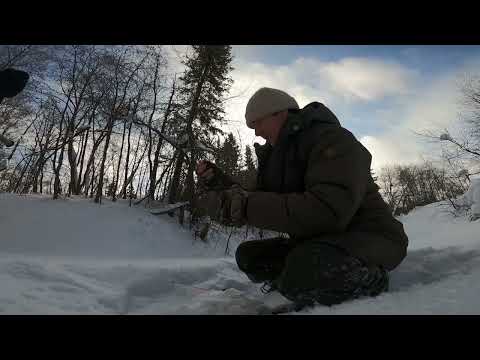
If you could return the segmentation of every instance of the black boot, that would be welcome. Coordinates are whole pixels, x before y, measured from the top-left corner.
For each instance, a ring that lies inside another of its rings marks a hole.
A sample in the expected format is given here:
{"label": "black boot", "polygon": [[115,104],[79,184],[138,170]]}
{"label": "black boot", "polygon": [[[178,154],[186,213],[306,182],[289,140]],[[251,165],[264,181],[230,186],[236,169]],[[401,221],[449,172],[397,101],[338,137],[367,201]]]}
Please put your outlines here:
{"label": "black boot", "polygon": [[348,254],[345,250],[327,243],[315,242],[311,241],[296,248],[288,255],[285,268],[278,280],[278,289],[281,294],[298,305],[299,309],[316,303],[330,306],[364,296],[376,296],[381,293],[388,290],[389,277],[385,270],[377,266],[368,266],[361,260]]}

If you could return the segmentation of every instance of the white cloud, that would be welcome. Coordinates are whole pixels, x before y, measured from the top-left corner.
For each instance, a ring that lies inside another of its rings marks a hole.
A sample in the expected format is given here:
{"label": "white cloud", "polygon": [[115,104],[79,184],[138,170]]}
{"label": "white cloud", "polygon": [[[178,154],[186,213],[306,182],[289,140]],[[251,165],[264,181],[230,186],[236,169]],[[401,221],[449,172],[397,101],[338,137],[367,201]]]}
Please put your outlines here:
{"label": "white cloud", "polygon": [[[243,145],[251,144],[255,141],[263,143],[263,139],[255,137],[253,130],[246,128],[244,115],[246,103],[252,94],[259,88],[264,86],[283,89],[295,97],[301,107],[312,101],[320,101],[335,109],[341,108],[352,104],[373,101],[391,95],[398,95],[406,93],[412,80],[413,72],[400,65],[373,59],[359,58],[347,58],[337,62],[324,62],[314,58],[299,58],[289,65],[267,65],[259,62],[251,61],[261,49],[257,47],[248,46],[238,47],[233,48],[234,56],[234,70],[232,74],[234,81],[230,94],[233,98],[226,102],[226,113],[229,124],[225,129],[240,135]],[[169,45],[164,47],[169,60],[170,67],[173,72],[181,73],[184,67],[180,62],[182,56],[188,50],[189,46]]]}
{"label": "white cloud", "polygon": [[303,99],[309,101],[320,96],[329,98],[342,96],[349,97],[354,101],[370,101],[379,100],[386,96],[407,94],[414,81],[416,72],[401,65],[380,60],[363,58],[346,58],[336,62],[323,62],[317,59],[300,57],[288,65],[272,66],[256,62],[245,62],[238,60],[234,65],[236,69],[233,74],[235,82],[250,83],[253,91],[262,86],[268,86],[286,89],[296,98]]}
{"label": "white cloud", "polygon": [[245,107],[248,100],[259,87],[271,87],[285,90],[295,98],[301,107],[313,101],[320,101],[333,108],[343,107],[360,102],[374,101],[390,95],[399,95],[407,93],[411,86],[415,72],[400,65],[377,60],[358,58],[347,58],[337,62],[323,62],[314,58],[299,58],[289,65],[268,65],[258,62],[245,61],[242,57],[236,57],[233,65],[235,69],[232,73],[234,84],[230,93],[235,98],[227,102],[226,106],[227,118],[232,121],[226,129],[235,133],[239,132],[245,144],[250,144],[254,141],[263,142],[260,138],[255,138],[253,131],[246,127],[244,117]]}
{"label": "white cloud", "polygon": [[377,60],[362,58],[347,58],[338,62],[326,64],[317,71],[322,72],[331,83],[332,88],[336,93],[348,95],[367,101],[378,100],[386,96],[393,95],[400,95],[408,93],[411,89],[411,85],[416,74],[416,72],[406,68],[399,64]]}
{"label": "white cloud", "polygon": [[251,144],[255,138],[252,131],[244,125],[244,109],[249,97],[262,85],[284,89],[296,98],[301,107],[314,100],[323,102],[333,109],[348,109],[348,113],[355,113],[355,104],[377,101],[388,95],[395,100],[390,106],[380,102],[377,116],[381,114],[380,128],[373,134],[367,134],[359,139],[373,155],[372,167],[378,172],[385,165],[414,163],[427,159],[435,159],[440,153],[438,144],[434,144],[414,133],[432,130],[439,132],[445,128],[454,129],[459,127],[459,80],[462,74],[476,70],[480,61],[471,59],[462,67],[438,77],[429,83],[425,84],[420,83],[417,72],[397,64],[368,59],[351,58],[332,63],[325,63],[314,59],[300,58],[288,66],[269,66],[259,63],[243,63],[239,60],[233,75],[235,83],[231,93],[243,94],[228,104],[227,109],[230,118],[237,121],[230,127],[240,132],[244,143]]}
{"label": "white cloud", "polygon": [[168,61],[168,65],[172,73],[176,73],[180,75],[184,70],[184,66],[181,62],[183,57],[187,52],[190,48],[190,46],[184,45],[164,45],[163,47],[164,53]]}
{"label": "white cloud", "polygon": [[[257,89],[264,86],[282,89],[294,96],[301,107],[312,101],[319,101],[324,103],[337,113],[351,114],[356,117],[358,105],[378,104],[378,108],[375,112],[377,125],[381,127],[373,133],[362,131],[363,135],[359,139],[373,155],[372,167],[378,172],[382,166],[416,162],[431,158],[439,154],[438,146],[434,146],[413,133],[413,131],[436,130],[451,128],[458,116],[459,106],[458,77],[462,72],[477,68],[480,61],[468,62],[469,67],[459,68],[455,72],[445,73],[427,84],[419,72],[394,62],[368,58],[345,58],[336,62],[324,62],[314,58],[299,58],[287,65],[270,65],[249,60],[254,58],[254,49],[246,48],[237,52],[233,65],[235,69],[231,75],[235,79],[229,96],[235,96],[226,103],[226,114],[230,124],[224,128],[239,136],[243,146],[252,145],[254,141],[264,143],[262,139],[255,137],[254,132],[246,126],[244,117],[246,102]],[[368,118],[361,120],[366,123],[365,129],[371,128]],[[353,119],[339,119],[343,124]],[[387,97],[394,101],[382,102]],[[241,55],[248,54],[248,61]]]}
{"label": "white cloud", "polygon": [[364,136],[358,140],[369,150],[372,155],[372,167],[378,175],[381,168],[385,166],[397,165],[401,165],[419,162],[423,160],[421,148],[418,143],[413,140],[409,135],[401,132],[396,132],[381,136]]}
{"label": "white cloud", "polygon": [[359,139],[373,155],[372,166],[378,173],[382,166],[397,164],[405,164],[419,162],[425,159],[436,160],[440,156],[439,143],[417,135],[415,133],[424,133],[428,131],[439,133],[447,127],[454,132],[463,125],[459,120],[459,76],[461,69],[444,75],[426,86],[417,88],[412,96],[400,102],[385,115],[389,117],[386,121],[391,125],[380,135],[372,136],[368,135]]}

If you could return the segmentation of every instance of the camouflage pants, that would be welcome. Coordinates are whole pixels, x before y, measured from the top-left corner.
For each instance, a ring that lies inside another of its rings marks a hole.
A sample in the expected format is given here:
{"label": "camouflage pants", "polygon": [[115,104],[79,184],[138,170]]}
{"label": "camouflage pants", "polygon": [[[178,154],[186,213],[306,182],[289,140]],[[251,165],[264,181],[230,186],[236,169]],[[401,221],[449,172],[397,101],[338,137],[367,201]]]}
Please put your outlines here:
{"label": "camouflage pants", "polygon": [[315,240],[309,240],[298,244],[288,239],[275,238],[271,239],[248,241],[241,244],[236,250],[236,260],[239,267],[254,283],[270,282],[281,294],[301,307],[317,303],[330,306],[363,296],[375,296],[388,289],[388,272],[377,266],[368,266],[361,260],[348,254],[344,249],[323,241]]}

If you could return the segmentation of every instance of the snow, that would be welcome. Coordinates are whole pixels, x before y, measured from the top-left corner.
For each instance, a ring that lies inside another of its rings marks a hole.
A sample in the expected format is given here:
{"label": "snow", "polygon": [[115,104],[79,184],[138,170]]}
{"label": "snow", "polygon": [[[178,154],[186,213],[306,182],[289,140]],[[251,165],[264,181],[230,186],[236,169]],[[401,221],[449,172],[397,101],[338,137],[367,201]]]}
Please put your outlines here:
{"label": "snow", "polygon": [[480,179],[476,178],[478,179],[473,179],[471,180],[471,184],[468,190],[464,195],[464,199],[467,203],[467,204],[471,205],[471,214],[475,217],[480,217]]}
{"label": "snow", "polygon": [[[113,202],[105,200],[99,205],[81,197],[53,200],[49,196],[0,194],[0,314],[256,314],[267,307],[289,302],[276,292],[265,295],[237,267],[234,257],[224,255],[228,234],[206,244],[194,238],[187,226],[181,227],[167,215],[154,216],[143,206],[128,206],[128,201]],[[410,240],[408,255],[402,264],[391,273],[390,291],[375,298],[365,298],[330,307],[319,306],[294,313],[298,315],[383,314],[479,314],[480,308],[477,297],[480,292],[480,220],[471,221],[466,217],[454,217],[446,211],[444,202],[417,208],[408,214],[398,218],[404,225]],[[475,181],[464,197],[474,208],[480,205],[480,182]],[[232,255],[245,233],[245,228],[233,233],[229,247]],[[250,232],[250,239],[257,235]]]}
{"label": "snow", "polygon": [[128,207],[126,200],[115,203],[104,200],[101,206],[83,198],[53,200],[49,197],[39,196],[19,196],[11,194],[2,194],[0,200],[1,243],[0,248],[2,252],[43,255],[85,256],[103,258],[133,258],[184,257],[200,255],[198,248],[192,245],[192,239],[187,229],[179,229],[174,222],[160,221],[152,216],[147,216],[144,208]]}
{"label": "snow", "polygon": [[178,203],[170,204],[166,204],[158,208],[157,207],[151,208],[151,210],[150,212],[155,215],[157,215],[164,214],[181,207],[186,205],[190,203],[188,202],[180,202]]}

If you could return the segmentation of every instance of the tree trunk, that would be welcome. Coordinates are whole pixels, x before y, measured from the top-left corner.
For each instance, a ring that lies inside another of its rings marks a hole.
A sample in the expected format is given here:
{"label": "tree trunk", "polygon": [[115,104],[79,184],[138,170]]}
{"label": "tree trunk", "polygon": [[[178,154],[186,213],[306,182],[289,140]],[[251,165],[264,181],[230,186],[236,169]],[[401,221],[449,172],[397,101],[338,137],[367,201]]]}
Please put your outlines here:
{"label": "tree trunk", "polygon": [[86,194],[88,194],[89,182],[88,184],[86,180],[93,181],[94,176],[94,172],[92,169],[92,175],[90,175],[91,170],[95,165],[95,156],[97,151],[105,137],[106,137],[107,127],[104,128],[102,133],[96,141],[95,138],[95,133],[94,122],[92,122],[92,135],[93,147],[88,160],[86,168],[80,188],[86,188]]}
{"label": "tree trunk", "polygon": [[[33,170],[34,171],[32,183],[33,187],[32,188],[32,193],[34,193],[34,194],[38,192],[38,184],[40,175],[44,176],[43,175],[44,157],[43,151],[41,149],[40,152],[39,157]],[[41,185],[40,187],[40,194],[41,192]]]}
{"label": "tree trunk", "polygon": [[60,173],[63,162],[63,156],[65,147],[65,143],[68,135],[68,131],[66,131],[63,139],[58,162],[58,165],[56,165],[59,144],[62,137],[63,127],[65,121],[65,115],[71,98],[71,94],[72,88],[68,94],[64,109],[63,109],[60,121],[59,133],[57,138],[54,157],[53,164],[53,170],[55,175],[54,184],[54,190],[53,199],[57,199],[61,191]]}
{"label": "tree trunk", "polygon": [[[160,153],[163,143],[163,138],[159,138],[156,149],[154,158],[153,167],[151,171],[150,178],[149,200],[153,201],[155,197],[155,189],[157,185],[156,179],[159,163],[159,157]],[[175,80],[173,83],[172,89],[166,111],[164,117],[161,130],[159,131],[163,134],[167,126],[168,122],[168,118],[170,114],[172,102],[175,91]]]}
{"label": "tree trunk", "polygon": [[100,164],[100,169],[98,173],[98,181],[96,195],[94,201],[96,203],[100,203],[103,195],[103,187],[105,171],[105,165],[108,153],[108,150],[114,123],[114,119],[113,114],[111,114],[107,124],[107,130],[105,142],[103,151],[102,160]]}
{"label": "tree trunk", "polygon": [[19,178],[16,184],[14,192],[18,192],[18,188],[19,189],[24,176],[26,172],[30,165],[30,163],[32,159],[32,157],[30,157],[28,161],[25,165],[22,170]]}
{"label": "tree trunk", "polygon": [[90,194],[90,198],[93,198],[94,196],[95,183],[97,180],[95,176],[96,174],[96,170],[95,163],[93,163],[92,169],[92,173],[90,182],[91,186]]}
{"label": "tree trunk", "polygon": [[127,148],[126,159],[124,177],[124,184],[122,187],[122,191],[121,191],[123,200],[124,199],[126,199],[127,195],[127,182],[129,163],[130,152],[131,142],[131,131],[133,123],[134,122],[131,122],[129,127],[127,141]]}
{"label": "tree trunk", "polygon": [[[193,168],[195,165],[195,158],[193,149],[193,145],[195,142],[193,135],[192,125],[198,110],[198,103],[203,85],[209,68],[209,64],[208,61],[204,68],[200,79],[197,85],[191,107],[188,114],[187,123],[187,132],[191,153],[189,168],[187,178],[187,184],[190,202],[194,202]],[[178,156],[174,174],[172,181],[172,186],[169,198],[169,203],[175,203],[178,199],[178,195],[180,176],[183,164],[184,157],[181,152],[177,151],[177,157]]]}
{"label": "tree trunk", "polygon": [[124,144],[126,129],[126,120],[124,123],[123,130],[121,147],[118,162],[117,168],[116,175],[114,179],[113,194],[112,201],[116,201],[117,197],[116,195],[117,193],[118,182],[119,178],[120,168],[122,157],[123,152]]}
{"label": "tree trunk", "polygon": [[146,151],[146,146],[143,150],[143,154],[139,157],[139,161],[137,163],[136,161],[140,144],[140,138],[139,136],[136,148],[132,171],[126,182],[123,184],[122,193],[125,187],[126,188],[132,183],[133,179],[139,168],[144,156]]}
{"label": "tree trunk", "polygon": [[89,132],[90,130],[88,129],[82,138],[82,145],[79,163],[80,167],[78,179],[77,184],[77,188],[79,192],[79,195],[82,191],[82,176],[83,172],[86,149],[88,142]]}
{"label": "tree trunk", "polygon": [[152,154],[152,149],[154,140],[151,129],[152,124],[153,116],[155,112],[157,103],[157,87],[158,71],[159,61],[157,56],[154,78],[153,83],[153,90],[154,94],[152,110],[150,114],[148,124],[149,124],[148,131],[148,139],[149,143],[148,148],[148,160],[149,170],[150,186],[148,192],[149,198],[148,196],[149,201],[153,201],[155,188],[156,170],[157,164],[154,165],[151,158]]}
{"label": "tree trunk", "polygon": [[[73,138],[72,136],[68,142],[67,153],[70,166],[70,190],[73,194],[77,195],[81,192],[80,191],[77,186],[78,180],[78,172],[76,164],[77,162],[77,157],[75,153],[73,142],[74,142]],[[70,129],[69,133],[73,136],[73,129]]]}
{"label": "tree trunk", "polygon": [[178,150],[176,152],[176,159],[175,168],[171,182],[171,186],[170,189],[168,203],[172,204],[178,201],[178,197],[180,181],[180,177],[183,165],[183,159],[184,157],[182,152]]}
{"label": "tree trunk", "polygon": [[43,194],[43,184],[44,174],[43,165],[41,169],[40,184],[40,194]]}
{"label": "tree trunk", "polygon": [[[60,129],[59,134],[57,140],[57,144],[54,157],[54,163],[53,167],[54,175],[54,190],[53,199],[58,199],[59,195],[62,192],[60,178],[60,173],[63,162],[63,156],[65,144],[65,142],[63,142],[62,147],[58,149],[60,139],[62,136],[62,128],[63,120],[62,120],[60,125]],[[58,156],[59,160],[57,165],[57,156]],[[58,153],[59,149],[60,150],[60,155],[57,155]]]}
{"label": "tree trunk", "polygon": [[103,187],[105,167],[105,163],[107,158],[108,149],[110,141],[112,129],[113,129],[113,118],[110,118],[109,121],[107,133],[104,146],[101,164],[100,165],[100,169],[98,175],[98,179],[99,177],[96,194],[94,201],[96,203],[101,203],[101,201],[103,193]]}
{"label": "tree trunk", "polygon": [[194,179],[194,171],[196,163],[196,159],[195,140],[193,132],[193,122],[196,116],[197,116],[199,99],[201,94],[202,89],[207,75],[210,68],[210,61],[207,61],[204,68],[200,79],[197,85],[193,101],[189,113],[187,125],[187,132],[189,140],[190,150],[190,161],[188,169],[186,185],[187,185],[187,198],[190,202],[191,214],[191,224],[196,221],[195,213],[196,203],[196,199]]}
{"label": "tree trunk", "polygon": [[168,168],[165,181],[165,185],[163,186],[163,190],[161,200],[163,202],[171,185],[171,180],[172,176],[171,175],[172,171],[172,167],[173,161],[176,159],[172,158],[172,161],[170,165],[169,163],[169,168]]}
{"label": "tree trunk", "polygon": [[138,186],[137,187],[135,194],[135,197],[138,197],[139,195],[139,189],[140,191],[140,197],[141,195],[142,197],[141,191],[143,184],[146,172],[146,166],[143,170],[142,168],[143,174],[142,172],[141,180]]}

